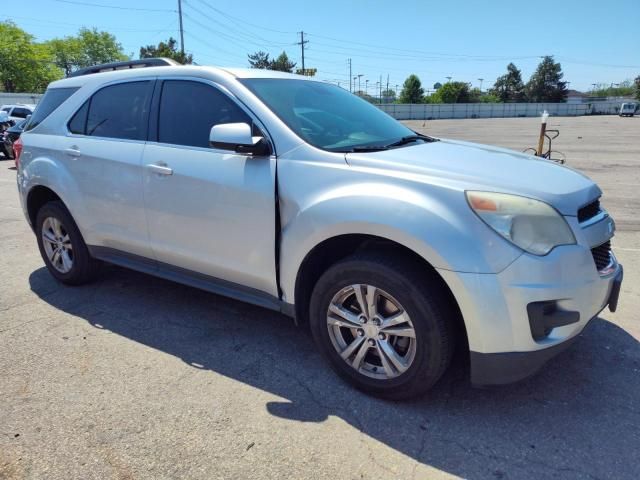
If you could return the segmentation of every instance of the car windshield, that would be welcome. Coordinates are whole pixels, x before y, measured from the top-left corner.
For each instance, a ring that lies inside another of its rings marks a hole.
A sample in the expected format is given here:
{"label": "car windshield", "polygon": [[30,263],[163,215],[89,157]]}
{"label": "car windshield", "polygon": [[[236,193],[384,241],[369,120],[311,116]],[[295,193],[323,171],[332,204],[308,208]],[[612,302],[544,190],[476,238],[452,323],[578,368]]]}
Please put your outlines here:
{"label": "car windshield", "polygon": [[370,103],[340,87],[330,84],[307,80],[263,78],[242,79],[242,82],[292,130],[300,137],[312,145],[325,150],[340,152],[349,152],[360,149],[383,149],[408,137],[415,137],[415,133]]}

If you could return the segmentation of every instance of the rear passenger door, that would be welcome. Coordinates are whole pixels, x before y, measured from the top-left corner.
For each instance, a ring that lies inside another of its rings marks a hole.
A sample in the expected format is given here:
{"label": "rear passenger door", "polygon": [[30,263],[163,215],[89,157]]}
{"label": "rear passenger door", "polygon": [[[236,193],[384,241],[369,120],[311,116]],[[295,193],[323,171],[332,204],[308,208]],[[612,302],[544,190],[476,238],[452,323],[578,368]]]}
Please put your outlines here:
{"label": "rear passenger door", "polygon": [[275,276],[275,156],[254,157],[209,147],[210,129],[217,124],[241,122],[253,125],[253,118],[229,93],[209,82],[181,79],[169,79],[158,82],[153,108],[159,112],[152,118],[148,144],[144,153],[144,192],[151,245],[157,260],[165,264],[212,277],[255,289],[277,296]]}
{"label": "rear passenger door", "polygon": [[73,116],[68,124],[69,133],[63,151],[66,163],[83,196],[86,218],[81,222],[84,229],[83,234],[88,245],[104,249],[101,254],[109,253],[106,249],[113,249],[149,258],[153,257],[149,244],[144,209],[141,162],[148,129],[149,111],[155,80],[140,80],[113,84],[103,87],[92,95]]}

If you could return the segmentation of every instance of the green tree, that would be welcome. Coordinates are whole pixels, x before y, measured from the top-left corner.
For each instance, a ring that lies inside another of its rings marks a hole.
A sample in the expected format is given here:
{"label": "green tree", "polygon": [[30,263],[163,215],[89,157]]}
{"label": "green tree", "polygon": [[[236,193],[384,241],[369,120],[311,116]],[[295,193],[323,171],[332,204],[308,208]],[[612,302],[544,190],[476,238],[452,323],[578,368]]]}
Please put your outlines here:
{"label": "green tree", "polygon": [[269,69],[279,71],[285,72],[292,73],[297,63],[290,61],[285,51],[283,51],[277,58],[270,62]]}
{"label": "green tree", "polygon": [[448,82],[435,92],[432,96],[436,103],[469,103],[471,99],[470,95],[469,84],[463,82],[456,81],[452,82]]}
{"label": "green tree", "polygon": [[605,84],[603,83],[597,84],[591,92],[592,96],[603,97],[614,97],[633,96],[635,93],[635,88],[631,80],[626,80],[616,84]]}
{"label": "green tree", "polygon": [[50,82],[62,77],[62,71],[55,66],[53,53],[48,45],[35,43],[33,36],[18,27],[12,21],[0,22],[0,82],[4,90],[8,92],[42,92]]}
{"label": "green tree", "polygon": [[250,68],[263,69],[270,69],[271,62],[269,58],[269,54],[263,51],[259,51],[253,54],[248,54],[248,60]]}
{"label": "green tree", "polygon": [[507,67],[507,73],[497,78],[496,82],[490,92],[499,98],[503,102],[514,102],[523,101],[525,97],[525,87],[522,80],[520,71],[513,63],[509,63]]}
{"label": "green tree", "polygon": [[75,70],[77,66],[84,63],[84,54],[81,43],[78,38],[72,37],[61,38],[55,38],[47,42],[55,58],[55,64],[64,71],[67,76]]}
{"label": "green tree", "polygon": [[96,29],[81,28],[76,36],[69,36],[62,38],[54,38],[46,43],[49,47],[55,58],[55,64],[64,71],[67,76],[77,69],[99,64],[129,59],[123,52],[122,47],[116,40],[114,36],[106,32],[101,32]]}
{"label": "green tree", "polygon": [[636,92],[635,91],[635,96],[637,100],[640,100],[640,75],[636,77],[634,81]]}
{"label": "green tree", "polygon": [[177,40],[170,36],[166,42],[160,41],[157,46],[149,45],[140,48],[140,53],[139,55],[140,59],[160,57],[172,59],[182,64],[193,64],[193,58],[192,54],[183,53],[177,49]]}
{"label": "green tree", "polygon": [[418,76],[412,73],[405,81],[400,96],[400,103],[406,104],[411,103],[422,103],[424,94],[424,90],[422,87],[421,82]]}
{"label": "green tree", "polygon": [[553,56],[545,56],[538,66],[527,84],[525,89],[528,100],[532,102],[562,102],[566,100],[567,90],[566,82],[562,81],[563,75],[560,63],[555,62]]}
{"label": "green tree", "polygon": [[437,82],[433,85],[433,89],[436,90],[440,89],[442,86],[443,85],[439,82]]}
{"label": "green tree", "polygon": [[83,67],[123,60],[129,59],[123,52],[121,44],[117,42],[115,36],[107,32],[99,31],[95,28],[91,29],[81,28],[78,34],[78,38],[82,46],[83,52],[83,62],[79,67]]}
{"label": "green tree", "polygon": [[396,100],[396,92],[392,89],[387,89],[382,91],[382,102],[385,103],[394,103]]}

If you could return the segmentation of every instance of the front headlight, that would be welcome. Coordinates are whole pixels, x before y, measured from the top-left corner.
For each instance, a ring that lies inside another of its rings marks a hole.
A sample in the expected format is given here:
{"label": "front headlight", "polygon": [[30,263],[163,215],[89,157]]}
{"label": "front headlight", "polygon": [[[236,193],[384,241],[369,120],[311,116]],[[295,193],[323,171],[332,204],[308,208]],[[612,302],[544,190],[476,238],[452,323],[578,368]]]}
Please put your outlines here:
{"label": "front headlight", "polygon": [[543,202],[525,197],[501,193],[474,191],[467,191],[466,194],[469,205],[480,218],[495,231],[514,244],[527,252],[537,255],[546,255],[556,246],[576,243],[573,233],[564,218],[551,206]]}

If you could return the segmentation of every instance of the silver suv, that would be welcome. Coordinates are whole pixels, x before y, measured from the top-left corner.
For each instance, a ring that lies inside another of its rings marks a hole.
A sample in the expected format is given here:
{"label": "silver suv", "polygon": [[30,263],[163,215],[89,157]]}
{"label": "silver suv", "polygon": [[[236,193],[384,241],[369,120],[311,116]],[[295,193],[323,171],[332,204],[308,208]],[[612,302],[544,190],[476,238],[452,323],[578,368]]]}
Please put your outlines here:
{"label": "silver suv", "polygon": [[51,84],[20,139],[17,181],[24,213],[34,230],[42,257],[52,275],[63,283],[77,285],[93,279],[101,262],[113,263],[282,312],[309,326],[320,351],[337,373],[364,391],[388,398],[403,398],[424,393],[446,371],[456,347],[469,354],[472,383],[479,385],[503,384],[527,377],[568,344],[607,306],[613,311],[617,304],[623,271],[609,247],[615,224],[600,204],[601,190],[584,175],[549,161],[503,149],[420,135],[344,89],[308,78],[268,71],[170,65],[73,76]]}

